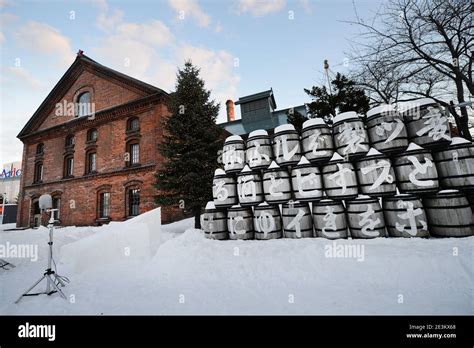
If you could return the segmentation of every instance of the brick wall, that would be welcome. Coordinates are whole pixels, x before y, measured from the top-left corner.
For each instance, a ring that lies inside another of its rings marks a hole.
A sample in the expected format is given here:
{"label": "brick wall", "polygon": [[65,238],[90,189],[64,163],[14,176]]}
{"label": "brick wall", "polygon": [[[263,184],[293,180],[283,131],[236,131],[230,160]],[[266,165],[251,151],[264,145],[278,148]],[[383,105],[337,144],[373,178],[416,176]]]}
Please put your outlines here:
{"label": "brick wall", "polygon": [[[123,106],[126,112],[97,115],[96,119],[91,121],[85,119],[71,127],[63,127],[54,132],[48,132],[48,128],[70,121],[72,118],[50,114],[35,132],[40,132],[23,139],[24,144],[21,185],[22,191],[18,212],[17,226],[30,226],[33,221],[33,204],[41,194],[48,193],[61,199],[60,210],[60,220],[63,225],[93,225],[101,222],[98,218],[98,191],[103,190],[110,192],[110,220],[120,221],[127,218],[127,205],[126,192],[130,185],[140,188],[140,214],[155,208],[154,196],[158,193],[154,187],[156,168],[163,160],[158,151],[157,146],[163,135],[161,124],[163,118],[169,114],[163,102],[155,100],[151,103],[138,107]],[[96,112],[114,106],[120,106],[143,96],[101,76],[84,71],[69,90],[64,95],[64,100],[73,101],[76,94],[86,89],[92,91],[92,102],[96,103]],[[140,125],[140,132],[134,135],[140,145],[140,166],[131,168],[126,166],[124,155],[126,151],[126,144],[130,137],[126,130],[127,120],[131,117],[138,117]],[[75,138],[74,151],[74,169],[72,178],[64,178],[65,139],[68,134],[73,134]],[[86,151],[92,147],[96,149],[97,157],[97,174],[86,175]],[[183,217],[181,210],[172,207],[163,209],[162,219],[164,223],[174,221]],[[33,183],[35,163],[39,160],[43,163],[43,179],[41,183]],[[87,140],[87,132],[92,128],[98,129],[98,140],[92,146]],[[38,143],[44,143],[44,154],[37,157],[36,150]]]}

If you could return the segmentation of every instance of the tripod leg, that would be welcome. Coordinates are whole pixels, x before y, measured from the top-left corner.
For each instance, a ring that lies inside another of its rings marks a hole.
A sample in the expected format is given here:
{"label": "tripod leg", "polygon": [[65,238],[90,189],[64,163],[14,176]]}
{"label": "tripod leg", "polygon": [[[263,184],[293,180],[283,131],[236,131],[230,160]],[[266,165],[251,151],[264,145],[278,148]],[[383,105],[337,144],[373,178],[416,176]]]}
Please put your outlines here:
{"label": "tripod leg", "polygon": [[46,276],[44,274],[40,279],[19,297],[15,302],[16,305],[20,300],[21,300],[23,296],[27,294],[41,282]]}
{"label": "tripod leg", "polygon": [[67,300],[67,298],[60,288],[57,286],[53,280],[50,275],[47,275],[47,277],[48,281],[51,285],[60,295],[60,296],[66,300]]}

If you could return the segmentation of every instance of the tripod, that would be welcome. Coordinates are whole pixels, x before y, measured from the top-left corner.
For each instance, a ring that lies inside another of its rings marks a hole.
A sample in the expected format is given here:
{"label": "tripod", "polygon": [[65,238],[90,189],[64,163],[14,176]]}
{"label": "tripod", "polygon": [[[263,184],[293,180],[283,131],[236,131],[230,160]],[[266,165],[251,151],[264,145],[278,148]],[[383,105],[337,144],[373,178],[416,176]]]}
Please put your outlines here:
{"label": "tripod", "polygon": [[[59,209],[49,209],[47,210],[51,215],[47,226],[49,229],[49,240],[48,244],[49,246],[48,265],[46,270],[42,277],[23,293],[15,302],[17,305],[24,296],[34,296],[42,294],[51,295],[56,292],[59,293],[62,298],[67,299],[65,295],[55,282],[57,281],[64,288],[65,284],[61,277],[56,274],[56,272],[51,269],[52,263],[52,254],[54,223],[54,214],[53,212]],[[29,292],[45,279],[46,281],[46,291],[38,293],[31,293]]]}

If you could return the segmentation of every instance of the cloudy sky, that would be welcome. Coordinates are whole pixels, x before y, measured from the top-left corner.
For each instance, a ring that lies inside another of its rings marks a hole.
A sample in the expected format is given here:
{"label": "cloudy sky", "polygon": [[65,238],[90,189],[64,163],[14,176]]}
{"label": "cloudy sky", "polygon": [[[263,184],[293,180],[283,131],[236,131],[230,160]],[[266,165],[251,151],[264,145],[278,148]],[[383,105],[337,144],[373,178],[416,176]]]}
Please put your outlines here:
{"label": "cloudy sky", "polygon": [[349,49],[349,41],[357,36],[356,28],[341,21],[355,19],[355,7],[360,17],[371,17],[381,4],[379,0],[147,0],[24,1],[0,0],[0,164],[21,159],[22,143],[15,137],[74,59],[78,48],[100,63],[169,91],[173,89],[177,67],[189,58],[202,69],[202,75],[215,100],[221,103],[221,112],[218,122],[225,121],[225,101],[273,87],[278,109],[301,104],[309,101],[302,88],[323,83],[323,60],[328,59],[333,71],[345,72],[351,66],[345,55]]}

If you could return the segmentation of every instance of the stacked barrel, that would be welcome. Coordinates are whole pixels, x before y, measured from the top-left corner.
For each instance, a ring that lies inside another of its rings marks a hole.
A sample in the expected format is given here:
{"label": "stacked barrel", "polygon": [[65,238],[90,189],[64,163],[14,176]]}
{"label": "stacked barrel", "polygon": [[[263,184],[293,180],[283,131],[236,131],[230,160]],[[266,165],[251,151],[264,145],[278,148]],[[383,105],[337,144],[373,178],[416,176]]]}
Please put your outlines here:
{"label": "stacked barrel", "polygon": [[474,235],[473,207],[470,202],[474,192],[474,145],[466,139],[451,137],[447,114],[437,103],[430,99],[421,99],[413,102],[378,106],[361,116],[354,112],[345,112],[334,117],[333,124],[328,126],[320,117],[305,122],[300,133],[290,123],[277,127],[271,137],[264,129],[251,132],[245,140],[236,134],[226,139],[223,151],[223,168],[216,169],[213,181],[213,201],[208,203],[202,218],[202,225],[206,237],[216,239],[259,239],[323,237],[328,239],[345,238],[412,237],[460,237]]}

